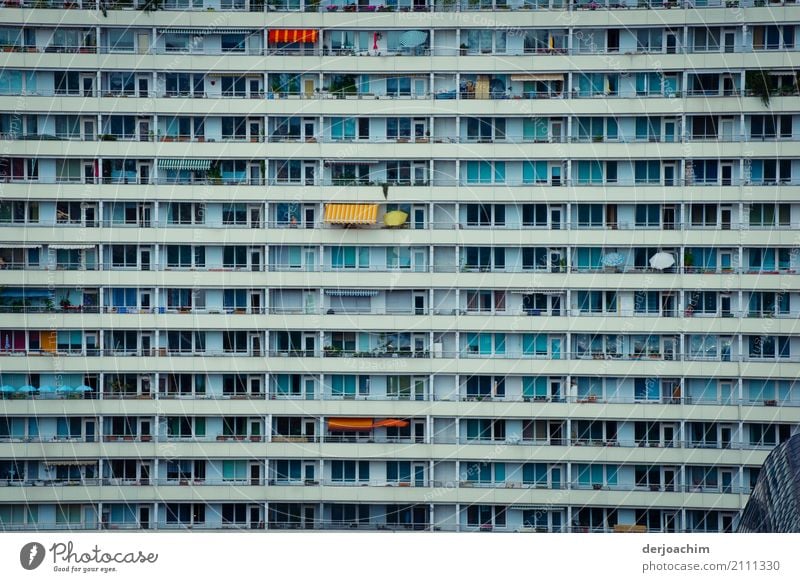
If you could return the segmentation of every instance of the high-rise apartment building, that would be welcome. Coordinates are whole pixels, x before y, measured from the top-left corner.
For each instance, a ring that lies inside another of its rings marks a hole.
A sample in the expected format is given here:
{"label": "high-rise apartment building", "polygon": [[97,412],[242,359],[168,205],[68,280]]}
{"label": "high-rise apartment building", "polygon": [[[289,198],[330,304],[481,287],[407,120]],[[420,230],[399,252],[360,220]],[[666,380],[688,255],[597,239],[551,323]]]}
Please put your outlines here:
{"label": "high-rise apartment building", "polygon": [[756,0],[273,0],[3,0],[0,19],[0,529],[261,528],[541,531],[730,531],[771,448],[800,430],[800,256],[797,251],[800,228],[800,3]]}

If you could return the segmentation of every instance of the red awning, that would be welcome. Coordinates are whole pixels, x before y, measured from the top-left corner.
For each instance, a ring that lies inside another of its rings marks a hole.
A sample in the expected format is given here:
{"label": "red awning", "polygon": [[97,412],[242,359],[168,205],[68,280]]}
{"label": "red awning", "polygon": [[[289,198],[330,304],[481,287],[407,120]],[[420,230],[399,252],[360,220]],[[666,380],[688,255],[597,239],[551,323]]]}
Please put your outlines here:
{"label": "red awning", "polygon": [[315,43],[318,35],[318,30],[314,29],[274,29],[269,31],[269,42],[274,43]]}
{"label": "red awning", "polygon": [[336,431],[368,431],[374,428],[385,427],[405,427],[409,425],[408,421],[397,419],[391,419],[375,420],[371,418],[330,418],[328,421],[328,429]]}

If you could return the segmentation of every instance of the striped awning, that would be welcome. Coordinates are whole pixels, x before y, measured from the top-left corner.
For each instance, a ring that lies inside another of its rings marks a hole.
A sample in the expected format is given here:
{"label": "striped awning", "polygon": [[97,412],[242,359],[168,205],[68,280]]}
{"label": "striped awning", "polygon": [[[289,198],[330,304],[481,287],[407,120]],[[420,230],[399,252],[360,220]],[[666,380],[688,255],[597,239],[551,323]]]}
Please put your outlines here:
{"label": "striped awning", "polygon": [[170,170],[206,171],[210,169],[211,164],[211,160],[197,159],[158,159],[158,165],[159,169]]}
{"label": "striped awning", "polygon": [[92,244],[50,244],[49,247],[50,249],[61,250],[79,250],[94,249],[96,245]]}
{"label": "striped awning", "polygon": [[332,224],[375,224],[377,221],[378,204],[325,204],[325,222]]}
{"label": "striped awning", "polygon": [[257,32],[257,29],[227,28],[165,28],[158,31],[161,34],[190,34],[196,36],[224,34],[251,34]]}
{"label": "striped awning", "polygon": [[274,43],[312,43],[316,42],[318,35],[318,30],[314,29],[273,29],[269,31],[269,42]]}
{"label": "striped awning", "polygon": [[44,462],[46,465],[55,466],[79,466],[92,465],[98,462],[96,460],[72,460],[67,459],[63,460],[48,460]]}
{"label": "striped awning", "polygon": [[325,289],[325,295],[336,297],[372,297],[378,294],[378,290],[360,289]]}
{"label": "striped awning", "polygon": [[9,249],[36,249],[41,248],[42,245],[38,244],[13,243],[4,243],[0,242],[0,248]]}

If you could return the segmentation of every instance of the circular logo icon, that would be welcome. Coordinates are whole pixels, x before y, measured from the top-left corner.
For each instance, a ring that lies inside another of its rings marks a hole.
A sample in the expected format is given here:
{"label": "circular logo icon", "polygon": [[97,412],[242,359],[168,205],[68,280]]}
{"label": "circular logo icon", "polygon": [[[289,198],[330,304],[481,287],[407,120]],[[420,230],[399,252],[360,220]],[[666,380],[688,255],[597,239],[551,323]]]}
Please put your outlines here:
{"label": "circular logo icon", "polygon": [[23,546],[20,552],[20,563],[23,568],[27,570],[34,570],[42,564],[46,554],[44,546],[37,542],[30,542]]}

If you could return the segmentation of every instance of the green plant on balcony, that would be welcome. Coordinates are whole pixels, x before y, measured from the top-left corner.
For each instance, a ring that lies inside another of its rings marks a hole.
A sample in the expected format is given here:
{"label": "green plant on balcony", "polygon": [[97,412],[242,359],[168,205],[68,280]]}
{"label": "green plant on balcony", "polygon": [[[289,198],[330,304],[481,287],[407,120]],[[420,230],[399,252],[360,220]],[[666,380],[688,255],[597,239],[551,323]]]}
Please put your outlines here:
{"label": "green plant on balcony", "polygon": [[357,93],[355,76],[351,75],[335,75],[330,84],[330,93],[340,97],[346,95],[353,95]]}
{"label": "green plant on balcony", "polygon": [[326,357],[337,357],[341,355],[341,351],[340,347],[328,345],[323,347],[323,352]]}
{"label": "green plant on balcony", "polygon": [[688,251],[684,253],[684,267],[688,270],[693,270],[694,264],[694,258],[692,253]]}
{"label": "green plant on balcony", "polygon": [[219,166],[215,164],[211,166],[207,172],[207,178],[210,184],[221,184],[222,180],[221,174],[221,170]]}
{"label": "green plant on balcony", "polygon": [[767,73],[761,69],[757,71],[747,71],[745,75],[745,88],[748,93],[759,97],[764,105],[769,108],[770,102],[770,97],[772,90],[770,81]]}

